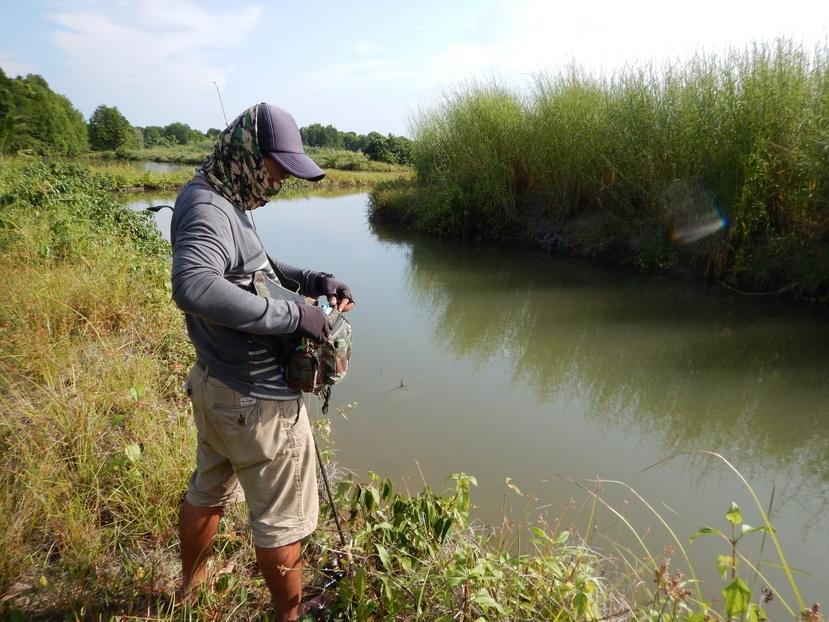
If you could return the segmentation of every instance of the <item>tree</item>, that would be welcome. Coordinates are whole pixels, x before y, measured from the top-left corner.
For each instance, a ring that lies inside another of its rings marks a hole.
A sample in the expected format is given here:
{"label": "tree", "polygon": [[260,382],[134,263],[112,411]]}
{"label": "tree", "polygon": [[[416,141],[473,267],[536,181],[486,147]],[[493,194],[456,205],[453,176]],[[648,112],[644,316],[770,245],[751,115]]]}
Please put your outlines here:
{"label": "tree", "polygon": [[394,163],[406,165],[411,163],[411,141],[405,137],[389,134],[387,138],[387,149],[394,155]]}
{"label": "tree", "polygon": [[367,136],[358,134],[355,132],[345,132],[342,137],[343,141],[343,145],[346,150],[357,152],[358,151],[364,151],[367,143]]}
{"label": "tree", "polygon": [[126,147],[133,138],[132,129],[128,121],[115,106],[111,107],[100,104],[93,113],[89,122],[89,137],[90,145],[93,150],[115,150],[121,147]]}
{"label": "tree", "polygon": [[174,122],[164,127],[163,132],[164,136],[174,142],[180,144],[187,144],[190,139],[192,130],[188,124],[178,122]]}
{"label": "tree", "polygon": [[0,68],[0,151],[11,153],[26,151],[47,155],[73,155],[87,149],[87,129],[81,113],[74,108],[67,98],[52,91],[41,76],[35,74],[9,79]]}
{"label": "tree", "polygon": [[146,148],[147,147],[163,145],[169,144],[163,133],[163,128],[159,126],[148,126],[143,129],[143,142]]}
{"label": "tree", "polygon": [[388,146],[386,137],[377,132],[370,132],[367,137],[367,141],[364,152],[369,159],[384,162],[394,162],[394,155]]}
{"label": "tree", "polygon": [[216,138],[221,132],[222,131],[216,128],[209,128],[206,133],[207,138]]}

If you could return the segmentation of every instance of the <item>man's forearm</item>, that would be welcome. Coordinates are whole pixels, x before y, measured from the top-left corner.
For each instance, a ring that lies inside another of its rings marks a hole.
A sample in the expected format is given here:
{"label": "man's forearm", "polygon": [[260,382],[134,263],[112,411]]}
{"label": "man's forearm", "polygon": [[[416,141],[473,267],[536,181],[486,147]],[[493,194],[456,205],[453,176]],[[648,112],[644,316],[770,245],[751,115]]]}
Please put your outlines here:
{"label": "man's forearm", "polygon": [[296,304],[289,301],[263,298],[246,291],[209,271],[202,271],[191,273],[185,272],[176,275],[173,281],[172,297],[181,310],[216,324],[252,334],[286,334],[296,331],[299,316]]}

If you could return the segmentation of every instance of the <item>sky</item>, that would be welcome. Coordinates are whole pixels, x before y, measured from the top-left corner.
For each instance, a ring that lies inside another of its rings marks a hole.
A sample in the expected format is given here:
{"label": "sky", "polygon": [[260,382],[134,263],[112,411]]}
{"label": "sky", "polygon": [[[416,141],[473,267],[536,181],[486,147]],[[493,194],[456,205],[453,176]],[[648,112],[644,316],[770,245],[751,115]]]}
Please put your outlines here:
{"label": "sky", "polygon": [[201,130],[224,127],[217,86],[229,120],[254,103],[265,101],[290,111],[300,126],[317,122],[346,131],[409,134],[410,121],[454,89],[474,81],[496,80],[520,91],[529,89],[538,73],[553,73],[574,65],[605,75],[645,63],[681,62],[697,53],[719,54],[783,36],[810,46],[826,44],[829,37],[829,0],[696,0],[690,3],[667,0],[585,0],[564,2],[533,0],[306,1],[124,0],[0,0],[0,65],[7,75],[41,74],[55,91],[67,96],[87,119],[99,104],[117,106],[134,126],[165,125],[179,120]]}

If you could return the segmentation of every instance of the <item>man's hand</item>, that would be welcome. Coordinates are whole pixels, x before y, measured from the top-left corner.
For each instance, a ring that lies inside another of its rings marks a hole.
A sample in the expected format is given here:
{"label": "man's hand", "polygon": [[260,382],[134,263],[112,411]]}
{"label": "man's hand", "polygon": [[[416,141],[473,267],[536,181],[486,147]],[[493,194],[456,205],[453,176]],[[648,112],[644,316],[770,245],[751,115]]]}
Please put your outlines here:
{"label": "man's hand", "polygon": [[331,327],[327,317],[322,308],[314,305],[302,304],[298,304],[299,318],[297,328],[295,332],[299,335],[320,343],[326,340],[330,333]]}
{"label": "man's hand", "polygon": [[322,295],[327,296],[328,301],[332,307],[341,312],[350,311],[355,305],[353,296],[348,285],[338,280],[331,275],[324,274],[320,276],[318,283],[318,289]]}

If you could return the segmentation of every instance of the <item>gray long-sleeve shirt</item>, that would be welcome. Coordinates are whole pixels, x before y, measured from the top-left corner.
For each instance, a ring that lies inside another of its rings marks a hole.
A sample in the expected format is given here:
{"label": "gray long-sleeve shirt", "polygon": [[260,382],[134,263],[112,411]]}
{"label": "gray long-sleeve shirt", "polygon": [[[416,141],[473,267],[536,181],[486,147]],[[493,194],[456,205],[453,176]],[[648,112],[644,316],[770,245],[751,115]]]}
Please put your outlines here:
{"label": "gray long-sleeve shirt", "polygon": [[[255,337],[288,334],[296,330],[299,317],[296,302],[258,297],[251,290],[253,274],[262,269],[268,277],[279,282],[260,240],[245,214],[213,189],[204,179],[197,177],[183,188],[177,197],[171,225],[171,240],[173,249],[172,298],[185,314],[188,333],[199,357],[215,377],[242,393],[261,398],[283,400],[296,398],[300,394],[285,385],[282,362]],[[279,262],[276,267],[289,282],[282,285],[307,295],[316,296],[317,272],[299,269]]]}

